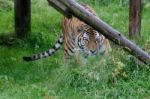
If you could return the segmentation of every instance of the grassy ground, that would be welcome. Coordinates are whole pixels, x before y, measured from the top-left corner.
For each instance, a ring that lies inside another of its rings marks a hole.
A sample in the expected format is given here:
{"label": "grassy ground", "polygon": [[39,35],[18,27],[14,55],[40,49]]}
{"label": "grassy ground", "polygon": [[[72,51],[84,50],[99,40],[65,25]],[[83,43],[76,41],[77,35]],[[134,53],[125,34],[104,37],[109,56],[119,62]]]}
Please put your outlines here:
{"label": "grassy ground", "polygon": [[[59,36],[61,32],[61,15],[52,8],[50,8],[45,0],[32,0],[32,32],[23,40],[15,39],[12,45],[11,42],[14,38],[7,36],[13,34],[14,30],[14,14],[12,4],[13,6],[12,0],[0,0],[0,41],[0,99],[62,99],[99,99],[103,98],[108,99],[149,99],[150,97],[150,75],[149,68],[146,68],[142,65],[135,61],[132,56],[125,52],[118,46],[112,43],[113,51],[107,57],[97,56],[96,58],[90,57],[87,62],[84,66],[79,66],[73,58],[70,64],[66,65],[62,59],[63,55],[63,48],[54,55],[52,57],[32,62],[27,63],[22,60],[22,56],[27,55],[45,50],[52,46],[55,42]],[[93,7],[101,18],[128,37],[128,2],[121,0],[114,0],[113,2],[108,0],[78,0],[79,2],[86,3]],[[150,31],[149,27],[150,19],[150,3],[146,3],[143,5],[142,20],[142,26],[141,37],[133,41],[142,47],[146,51],[150,52]]]}

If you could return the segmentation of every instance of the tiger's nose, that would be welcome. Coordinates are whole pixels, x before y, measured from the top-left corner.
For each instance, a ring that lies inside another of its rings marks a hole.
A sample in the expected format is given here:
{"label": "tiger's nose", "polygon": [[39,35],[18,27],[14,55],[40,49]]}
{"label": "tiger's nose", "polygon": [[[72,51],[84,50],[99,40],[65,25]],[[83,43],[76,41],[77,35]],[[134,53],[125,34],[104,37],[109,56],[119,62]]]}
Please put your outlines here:
{"label": "tiger's nose", "polygon": [[97,52],[94,50],[90,50],[91,53],[94,54]]}

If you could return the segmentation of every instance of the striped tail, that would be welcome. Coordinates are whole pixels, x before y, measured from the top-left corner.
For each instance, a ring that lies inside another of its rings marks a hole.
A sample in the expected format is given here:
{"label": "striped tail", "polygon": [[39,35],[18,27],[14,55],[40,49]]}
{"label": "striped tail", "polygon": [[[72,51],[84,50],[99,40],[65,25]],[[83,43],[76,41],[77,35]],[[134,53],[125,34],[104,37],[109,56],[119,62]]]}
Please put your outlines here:
{"label": "striped tail", "polygon": [[50,49],[46,51],[39,54],[36,54],[31,56],[23,57],[23,60],[26,61],[32,61],[37,60],[43,58],[45,58],[52,55],[59,49],[60,49],[60,48],[64,41],[64,37],[62,34],[56,43],[53,47],[53,48]]}

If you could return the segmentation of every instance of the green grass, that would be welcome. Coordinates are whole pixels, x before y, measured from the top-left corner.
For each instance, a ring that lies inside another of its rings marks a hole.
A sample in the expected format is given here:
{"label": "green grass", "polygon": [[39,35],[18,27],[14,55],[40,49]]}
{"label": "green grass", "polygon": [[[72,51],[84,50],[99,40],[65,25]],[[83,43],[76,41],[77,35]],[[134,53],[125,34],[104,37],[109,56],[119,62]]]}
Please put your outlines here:
{"label": "green grass", "polygon": [[[150,85],[149,83],[150,79],[150,75],[149,68],[143,67],[146,66],[136,62],[132,56],[125,52],[118,46],[112,43],[113,51],[109,55],[105,57],[101,56],[92,57],[88,58],[86,63],[82,66],[78,65],[76,59],[72,59],[70,64],[64,64],[63,55],[63,48],[51,57],[32,62],[27,63],[22,60],[22,56],[30,55],[36,53],[43,51],[51,47],[57,40],[61,32],[61,19],[62,15],[60,14],[52,8],[48,6],[46,0],[32,0],[32,32],[30,32],[24,40],[14,39],[12,46],[9,42],[13,38],[6,35],[13,34],[14,30],[14,13],[11,7],[12,0],[4,1],[6,0],[0,0],[4,2],[7,6],[5,7],[0,5],[0,37],[1,35],[0,44],[0,99],[104,99],[102,98],[111,99],[149,99],[150,97]],[[107,0],[78,0],[79,2],[86,3],[93,7],[96,11],[99,17],[105,21],[119,31],[128,38],[128,4],[127,0],[122,3],[118,0],[111,1]],[[141,37],[137,39],[132,41],[148,52],[150,52],[150,31],[149,27],[150,19],[150,8],[149,3],[144,3],[142,15],[142,20]],[[9,9],[5,8],[9,6]]]}

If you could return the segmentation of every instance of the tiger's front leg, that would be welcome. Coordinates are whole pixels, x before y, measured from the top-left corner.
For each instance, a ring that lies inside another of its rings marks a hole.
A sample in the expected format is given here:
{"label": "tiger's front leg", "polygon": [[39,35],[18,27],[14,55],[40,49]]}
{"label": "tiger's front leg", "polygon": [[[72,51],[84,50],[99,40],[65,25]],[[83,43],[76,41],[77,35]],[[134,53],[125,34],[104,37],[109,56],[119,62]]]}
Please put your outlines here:
{"label": "tiger's front leg", "polygon": [[77,64],[77,65],[82,66],[84,66],[86,62],[85,63],[85,59],[82,54],[80,50],[79,49],[75,49],[75,55],[74,56],[76,57],[74,57]]}
{"label": "tiger's front leg", "polygon": [[79,51],[76,51],[75,56],[75,60],[77,61],[77,65],[78,63],[81,67],[82,63],[81,56]]}

